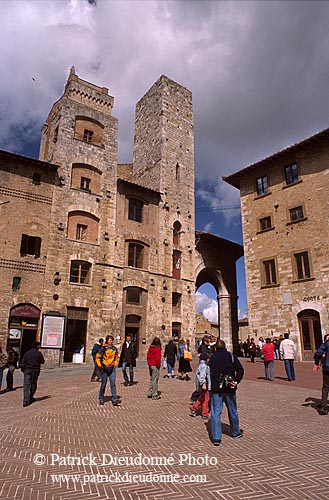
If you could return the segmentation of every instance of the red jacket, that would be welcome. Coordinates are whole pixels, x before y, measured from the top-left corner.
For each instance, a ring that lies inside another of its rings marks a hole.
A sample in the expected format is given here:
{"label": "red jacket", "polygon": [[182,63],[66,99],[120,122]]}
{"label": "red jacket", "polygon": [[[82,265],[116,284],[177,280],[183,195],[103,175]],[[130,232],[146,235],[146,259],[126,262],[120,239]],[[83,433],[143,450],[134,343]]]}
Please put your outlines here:
{"label": "red jacket", "polygon": [[158,368],[160,368],[161,364],[161,348],[156,346],[151,345],[149,348],[147,355],[147,361],[149,366],[155,366]]}
{"label": "red jacket", "polygon": [[275,347],[273,343],[267,343],[263,345],[262,349],[262,353],[264,356],[264,361],[273,361],[274,359],[274,351]]}

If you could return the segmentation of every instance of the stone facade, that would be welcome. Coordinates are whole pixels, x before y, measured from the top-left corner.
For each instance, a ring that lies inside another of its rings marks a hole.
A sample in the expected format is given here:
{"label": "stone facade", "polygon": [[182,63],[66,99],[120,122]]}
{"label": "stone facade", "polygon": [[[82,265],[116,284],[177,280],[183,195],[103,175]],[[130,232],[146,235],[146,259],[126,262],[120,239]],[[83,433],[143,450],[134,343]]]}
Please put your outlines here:
{"label": "stone facade", "polygon": [[277,336],[286,332],[290,332],[290,338],[297,344],[298,358],[304,360],[312,359],[313,353],[325,334],[329,332],[329,259],[328,198],[329,176],[328,162],[329,156],[328,139],[329,131],[325,130],[316,135],[225,178],[228,183],[240,189],[245,256],[246,277],[247,281],[249,332],[251,337]]}
{"label": "stone facade", "polygon": [[[196,236],[194,216],[194,145],[192,99],[190,91],[163,75],[136,105],[134,160],[132,164],[117,164],[117,119],[111,115],[114,101],[106,89],[80,79],[72,68],[62,97],[53,105],[42,131],[39,161],[4,152],[1,167],[5,179],[0,207],[6,240],[2,266],[9,270],[1,287],[1,339],[4,344],[8,336],[8,320],[12,338],[9,343],[22,346],[22,336],[26,345],[35,338],[41,338],[48,366],[75,361],[90,360],[89,353],[94,341],[110,332],[120,344],[126,333],[132,334],[138,346],[139,356],[143,357],[153,337],[158,335],[165,344],[171,337],[189,339],[192,346],[195,333],[195,288],[207,280],[205,270],[209,265],[213,274],[217,273],[216,284],[227,304],[223,309],[222,332],[231,347],[237,338],[235,263],[242,253],[240,246],[206,233]],[[30,237],[24,245],[41,243],[41,253],[32,248],[22,253],[23,234]],[[13,276],[21,277],[20,287],[14,290]],[[6,174],[6,158],[13,166]],[[7,200],[15,198],[15,212]],[[27,329],[28,313],[33,334]],[[213,245],[219,248],[217,261]],[[36,173],[40,182],[33,182]],[[229,253],[225,260],[220,256]]]}

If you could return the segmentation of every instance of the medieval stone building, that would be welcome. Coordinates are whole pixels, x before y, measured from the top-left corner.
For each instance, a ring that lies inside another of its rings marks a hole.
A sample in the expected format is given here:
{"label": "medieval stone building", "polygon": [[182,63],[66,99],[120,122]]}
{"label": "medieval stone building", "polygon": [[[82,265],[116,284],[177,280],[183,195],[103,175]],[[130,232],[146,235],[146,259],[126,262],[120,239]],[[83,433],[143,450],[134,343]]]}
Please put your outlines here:
{"label": "medieval stone building", "polygon": [[140,356],[144,356],[153,336],[160,336],[163,342],[174,336],[193,339],[195,333],[195,289],[209,280],[218,291],[220,335],[231,347],[237,343],[237,304],[235,262],[242,254],[242,248],[236,244],[207,233],[195,232],[194,211],[194,142],[192,100],[191,92],[163,75],[136,105],[133,164],[117,164],[117,120],[112,114],[114,100],[105,89],[80,79],[72,68],[62,97],[53,105],[42,131],[39,161],[3,151],[0,155],[1,180],[0,201],[2,237],[1,250],[1,342],[13,345],[23,353],[37,337],[41,340],[49,366],[85,359],[96,339],[111,332],[119,343],[128,332],[135,338]]}
{"label": "medieval stone building", "polygon": [[248,304],[249,333],[251,337],[279,335],[288,332],[297,346],[298,358],[302,360],[312,360],[314,351],[322,341],[324,334],[329,333],[329,256],[328,201],[329,175],[328,161],[329,155],[328,144],[329,128],[317,134],[246,168],[224,179],[240,190],[244,241]]}

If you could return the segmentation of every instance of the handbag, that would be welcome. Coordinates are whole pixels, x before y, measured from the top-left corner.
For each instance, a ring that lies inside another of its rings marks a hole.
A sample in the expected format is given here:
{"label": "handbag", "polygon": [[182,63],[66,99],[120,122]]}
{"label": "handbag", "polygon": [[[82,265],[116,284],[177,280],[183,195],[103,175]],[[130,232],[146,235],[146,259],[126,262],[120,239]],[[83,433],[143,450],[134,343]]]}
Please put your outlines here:
{"label": "handbag", "polygon": [[184,359],[188,361],[192,361],[192,356],[191,352],[186,349],[184,351]]}

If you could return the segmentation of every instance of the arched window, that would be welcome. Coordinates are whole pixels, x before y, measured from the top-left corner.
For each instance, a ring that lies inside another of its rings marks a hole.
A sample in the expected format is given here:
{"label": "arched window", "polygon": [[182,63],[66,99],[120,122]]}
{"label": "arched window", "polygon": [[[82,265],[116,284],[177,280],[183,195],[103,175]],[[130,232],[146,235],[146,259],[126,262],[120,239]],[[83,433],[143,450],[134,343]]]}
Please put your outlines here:
{"label": "arched window", "polygon": [[76,260],[72,260],[71,262],[70,273],[70,283],[86,284],[90,284],[91,280],[91,263],[87,262],[88,261]]}
{"label": "arched window", "polygon": [[182,227],[180,222],[179,221],[175,221],[173,227],[173,244],[178,245],[180,244],[180,235],[181,227]]}
{"label": "arched window", "polygon": [[73,211],[68,214],[68,227],[67,238],[69,239],[91,243],[98,243],[99,219],[93,215],[87,212],[79,211]]}
{"label": "arched window", "polygon": [[100,194],[101,190],[101,171],[91,165],[86,164],[82,163],[74,163],[72,166],[71,184],[71,188],[81,190],[90,193],[96,194]]}
{"label": "arched window", "polygon": [[75,121],[75,125],[74,138],[81,140],[87,143],[99,146],[103,146],[104,142],[104,126],[99,122],[89,117],[81,116],[77,116]]}

